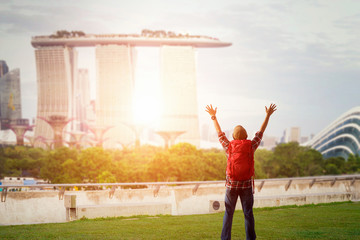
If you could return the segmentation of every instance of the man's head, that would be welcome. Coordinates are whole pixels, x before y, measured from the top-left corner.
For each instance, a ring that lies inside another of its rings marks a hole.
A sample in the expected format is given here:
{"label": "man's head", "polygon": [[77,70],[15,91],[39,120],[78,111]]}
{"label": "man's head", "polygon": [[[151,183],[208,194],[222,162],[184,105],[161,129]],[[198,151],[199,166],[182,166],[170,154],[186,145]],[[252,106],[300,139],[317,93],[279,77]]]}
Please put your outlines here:
{"label": "man's head", "polygon": [[236,140],[242,140],[247,139],[247,135],[248,136],[246,131],[241,125],[237,125],[234,129],[233,134],[233,139]]}

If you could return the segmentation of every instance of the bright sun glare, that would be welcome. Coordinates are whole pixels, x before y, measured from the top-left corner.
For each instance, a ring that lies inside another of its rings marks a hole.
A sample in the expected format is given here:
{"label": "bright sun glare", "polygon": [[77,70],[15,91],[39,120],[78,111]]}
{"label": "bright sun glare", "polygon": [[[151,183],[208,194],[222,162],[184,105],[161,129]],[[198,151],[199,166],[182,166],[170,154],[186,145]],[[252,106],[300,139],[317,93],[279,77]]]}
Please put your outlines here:
{"label": "bright sun glare", "polygon": [[144,125],[148,125],[155,124],[160,120],[161,112],[161,102],[160,97],[161,93],[160,89],[159,56],[159,50],[156,48],[137,48],[137,57],[135,76],[135,89],[133,105],[134,119],[135,123]]}
{"label": "bright sun glare", "polygon": [[[159,122],[162,112],[160,81],[159,49],[155,47],[138,47],[136,48],[135,78],[133,108],[133,112],[134,122],[141,125],[154,126]],[[95,74],[94,69],[96,68],[95,61],[95,50],[92,48],[81,48],[77,49],[82,57],[79,63],[79,68],[86,68],[89,70],[89,74],[91,85],[91,98],[94,99],[96,93],[95,88]]]}

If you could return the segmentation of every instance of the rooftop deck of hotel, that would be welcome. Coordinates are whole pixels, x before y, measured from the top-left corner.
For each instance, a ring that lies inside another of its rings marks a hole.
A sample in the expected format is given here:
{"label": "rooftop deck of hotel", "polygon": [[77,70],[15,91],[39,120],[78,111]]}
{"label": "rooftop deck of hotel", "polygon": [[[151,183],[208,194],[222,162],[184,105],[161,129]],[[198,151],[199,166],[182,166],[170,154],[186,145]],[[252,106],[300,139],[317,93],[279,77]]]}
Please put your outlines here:
{"label": "rooftop deck of hotel", "polygon": [[32,37],[31,45],[36,48],[40,47],[55,46],[82,47],[87,47],[99,45],[107,45],[109,44],[126,45],[144,47],[158,47],[163,45],[182,46],[191,46],[199,48],[204,48],[225,47],[230,46],[233,44],[228,42],[223,42],[215,38],[208,37],[202,36],[191,36],[185,35],[173,37],[154,37],[144,36],[133,34],[129,35],[117,34],[104,34],[100,35],[96,34],[86,34],[85,36],[69,37],[62,37],[60,38],[48,36],[38,36]]}

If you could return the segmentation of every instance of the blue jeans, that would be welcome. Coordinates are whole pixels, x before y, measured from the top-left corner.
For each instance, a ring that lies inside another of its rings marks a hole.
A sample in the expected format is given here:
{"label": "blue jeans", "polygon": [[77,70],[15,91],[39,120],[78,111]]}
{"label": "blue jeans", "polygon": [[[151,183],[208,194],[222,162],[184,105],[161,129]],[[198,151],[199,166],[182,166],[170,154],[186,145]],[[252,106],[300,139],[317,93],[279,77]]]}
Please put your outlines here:
{"label": "blue jeans", "polygon": [[238,189],[228,189],[227,187],[225,198],[225,212],[223,220],[223,226],[221,236],[222,240],[231,240],[231,233],[233,217],[238,197],[239,195],[245,219],[245,223],[246,239],[251,240],[256,239],[255,229],[255,225],[253,213],[253,207],[254,199],[253,195],[252,188]]}

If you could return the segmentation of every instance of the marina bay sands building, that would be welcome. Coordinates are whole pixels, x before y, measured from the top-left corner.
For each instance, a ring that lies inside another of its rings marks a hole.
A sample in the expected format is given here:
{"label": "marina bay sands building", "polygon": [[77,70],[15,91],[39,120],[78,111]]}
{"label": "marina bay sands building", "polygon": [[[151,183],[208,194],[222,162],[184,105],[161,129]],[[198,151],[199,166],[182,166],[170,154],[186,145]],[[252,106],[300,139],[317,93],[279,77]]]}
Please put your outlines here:
{"label": "marina bay sands building", "polygon": [[[54,134],[49,125],[43,119],[53,115],[59,115],[69,120],[79,121],[74,109],[79,108],[78,104],[79,88],[77,88],[79,79],[77,64],[78,60],[77,47],[95,47],[96,73],[95,127],[99,128],[108,129],[103,137],[104,141],[104,147],[111,148],[130,145],[135,142],[136,132],[132,108],[133,104],[136,61],[136,47],[158,47],[160,51],[160,75],[163,109],[158,131],[161,136],[178,136],[177,142],[188,142],[199,147],[200,139],[197,103],[196,78],[196,48],[226,47],[232,45],[213,38],[204,36],[178,35],[172,32],[143,30],[142,34],[114,34],[100,35],[72,33],[33,37],[31,43],[35,49],[38,89],[38,103],[37,114],[39,118],[36,125],[35,137],[42,137],[48,139],[54,139]],[[79,131],[76,124],[68,124],[63,131]]]}

